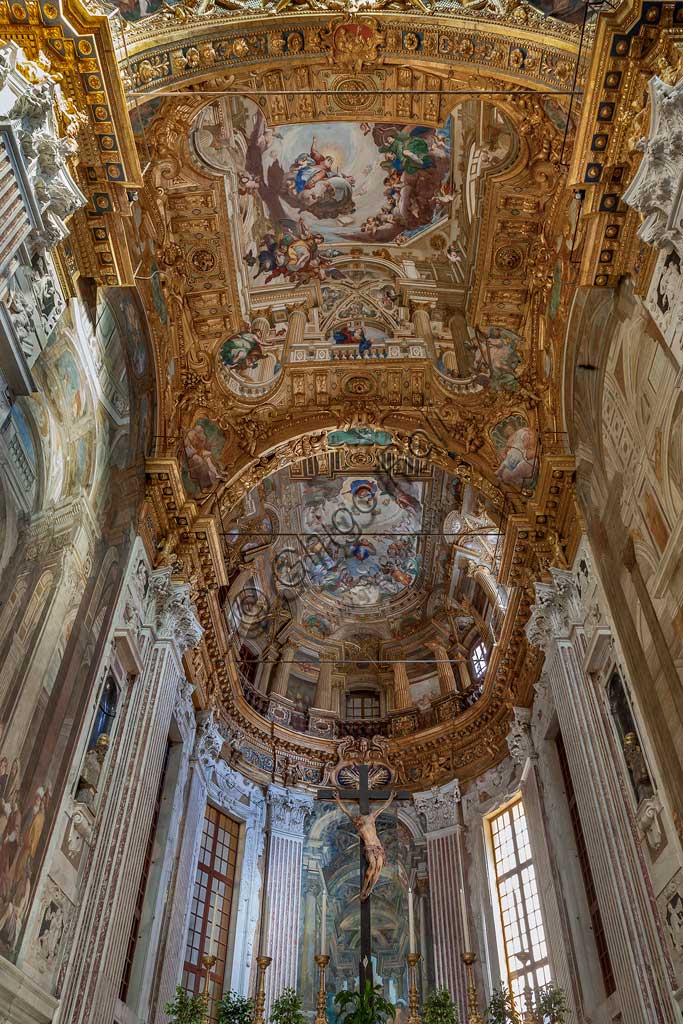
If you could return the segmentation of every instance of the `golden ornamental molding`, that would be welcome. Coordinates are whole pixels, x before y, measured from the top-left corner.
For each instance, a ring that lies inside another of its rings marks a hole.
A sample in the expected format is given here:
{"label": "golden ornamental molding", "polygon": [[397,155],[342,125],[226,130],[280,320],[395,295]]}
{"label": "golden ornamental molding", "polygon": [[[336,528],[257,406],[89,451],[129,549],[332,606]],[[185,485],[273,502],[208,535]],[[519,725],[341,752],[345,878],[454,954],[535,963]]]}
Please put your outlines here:
{"label": "golden ornamental molding", "polygon": [[[509,82],[564,91],[570,90],[575,75],[580,86],[587,66],[583,57],[577,70],[579,34],[576,28],[540,15],[532,6],[519,3],[509,15],[496,19],[460,10],[457,15],[425,14],[416,32],[414,12],[402,16],[393,11],[331,20],[316,13],[292,11],[288,17],[243,11],[202,14],[182,19],[173,14],[182,8],[182,4],[132,23],[122,24],[116,55],[131,105],[162,89],[175,88],[219,74],[228,75],[246,71],[264,78],[262,86],[274,88],[267,80],[269,74],[288,75],[290,66],[313,63],[354,73],[373,67],[410,64],[413,70],[431,75],[427,88],[443,92],[454,73],[466,76],[492,72]],[[367,28],[367,39],[352,41],[361,23]],[[336,91],[345,86],[336,82]],[[451,95],[451,107],[457,98]],[[259,89],[254,79],[252,89]]]}
{"label": "golden ornamental molding", "polygon": [[129,118],[123,86],[115,60],[113,28],[117,17],[96,3],[88,4],[73,0],[58,5],[47,0],[18,0],[0,4],[0,37],[14,40],[39,70],[47,68],[50,75],[57,78],[64,98],[72,113],[73,136],[79,147],[73,162],[79,186],[88,199],[87,207],[75,213],[70,222],[72,233],[70,253],[74,252],[78,271],[104,285],[133,284],[134,269],[123,230],[122,217],[130,217],[131,205],[129,190],[141,185],[142,175]]}

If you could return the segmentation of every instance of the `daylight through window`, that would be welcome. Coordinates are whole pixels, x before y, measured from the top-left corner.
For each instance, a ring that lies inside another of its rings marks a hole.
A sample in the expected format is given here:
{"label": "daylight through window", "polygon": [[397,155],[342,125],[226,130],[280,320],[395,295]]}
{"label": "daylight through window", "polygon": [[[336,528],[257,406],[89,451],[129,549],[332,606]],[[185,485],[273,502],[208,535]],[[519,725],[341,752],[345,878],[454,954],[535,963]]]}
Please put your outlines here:
{"label": "daylight through window", "polygon": [[497,901],[502,931],[508,985],[516,999],[522,994],[526,985],[537,991],[550,981],[549,964],[534,867],[532,860],[526,819],[522,802],[519,798],[489,820],[495,880],[495,897]]}

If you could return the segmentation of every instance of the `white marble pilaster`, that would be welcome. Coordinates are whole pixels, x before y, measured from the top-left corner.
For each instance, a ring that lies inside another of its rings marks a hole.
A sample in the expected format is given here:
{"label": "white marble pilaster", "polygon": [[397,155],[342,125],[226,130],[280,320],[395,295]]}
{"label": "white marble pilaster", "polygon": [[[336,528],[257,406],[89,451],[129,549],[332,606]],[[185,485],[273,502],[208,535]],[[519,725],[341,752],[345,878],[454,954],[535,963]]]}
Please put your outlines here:
{"label": "white marble pilaster", "polygon": [[595,683],[582,669],[586,647],[583,620],[573,574],[552,569],[552,584],[537,584],[537,602],[526,630],[530,641],[545,650],[544,677],[549,683],[570,769],[617,989],[616,999],[624,1024],[639,1024],[646,1019],[666,1024],[679,1020],[672,994],[672,986],[643,866],[639,858],[618,771],[611,755]]}
{"label": "white marble pilaster", "polygon": [[151,634],[142,671],[129,687],[116,742],[107,769],[98,830],[93,849],[57,1018],[60,1024],[112,1021],[119,991],[146,842],[152,820],[154,802],[158,788],[173,709],[183,672],[181,659],[183,651],[199,642],[202,632],[190,603],[188,585],[172,583],[170,569],[152,573],[146,599],[151,626],[142,628]]}
{"label": "white marble pilaster", "polygon": [[414,794],[415,805],[422,820],[427,841],[427,855],[436,987],[448,990],[459,1009],[460,1019],[466,1020],[466,983],[461,954],[469,948],[471,941],[464,873],[463,826],[460,811],[460,792],[457,779],[442,787],[433,787],[430,791]]}
{"label": "white marble pilaster", "polygon": [[266,1012],[284,988],[297,986],[298,970],[299,922],[300,918],[303,848],[306,825],[313,799],[306,794],[272,784],[268,791],[270,841],[267,871],[266,907],[267,911],[266,933],[264,937],[263,953],[273,958],[266,977]]}

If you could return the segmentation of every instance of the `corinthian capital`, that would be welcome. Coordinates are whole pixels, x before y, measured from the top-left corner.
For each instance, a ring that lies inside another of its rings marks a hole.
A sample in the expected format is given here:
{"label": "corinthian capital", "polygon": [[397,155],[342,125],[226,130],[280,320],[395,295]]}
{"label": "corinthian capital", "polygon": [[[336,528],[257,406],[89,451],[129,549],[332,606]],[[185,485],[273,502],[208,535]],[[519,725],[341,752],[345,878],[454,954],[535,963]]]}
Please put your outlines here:
{"label": "corinthian capital", "polygon": [[270,820],[272,829],[278,832],[291,834],[299,837],[303,837],[308,819],[312,808],[313,801],[310,795],[276,785],[271,785],[268,790],[268,802],[270,809]]}
{"label": "corinthian capital", "polygon": [[185,650],[199,645],[203,632],[190,600],[190,589],[188,584],[172,582],[170,567],[153,573],[150,581],[149,592],[152,603],[152,613],[159,638],[173,640],[178,647],[181,655]]}
{"label": "corinthian capital", "polygon": [[458,823],[458,804],[461,798],[459,781],[455,779],[441,787],[433,786],[428,792],[415,793],[413,798],[417,810],[424,823],[426,832],[434,832],[442,830],[455,828]]}

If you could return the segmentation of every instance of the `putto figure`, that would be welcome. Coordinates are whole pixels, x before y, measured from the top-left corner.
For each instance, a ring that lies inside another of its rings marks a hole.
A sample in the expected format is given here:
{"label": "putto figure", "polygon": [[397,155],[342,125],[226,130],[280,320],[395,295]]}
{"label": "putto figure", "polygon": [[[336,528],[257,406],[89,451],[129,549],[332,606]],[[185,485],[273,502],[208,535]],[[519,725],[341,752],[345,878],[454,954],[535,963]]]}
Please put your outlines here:
{"label": "putto figure", "polygon": [[336,793],[335,800],[340,809],[348,818],[358,833],[363,846],[367,866],[359,898],[362,903],[369,898],[380,876],[382,870],[386,863],[386,853],[377,833],[376,822],[378,817],[387,810],[393,801],[395,795],[393,792],[383,805],[370,813],[353,815],[344,805]]}

